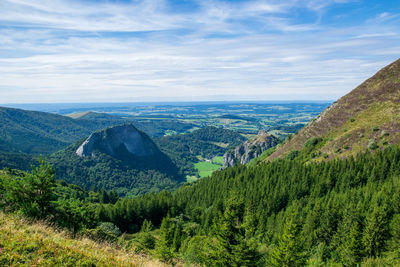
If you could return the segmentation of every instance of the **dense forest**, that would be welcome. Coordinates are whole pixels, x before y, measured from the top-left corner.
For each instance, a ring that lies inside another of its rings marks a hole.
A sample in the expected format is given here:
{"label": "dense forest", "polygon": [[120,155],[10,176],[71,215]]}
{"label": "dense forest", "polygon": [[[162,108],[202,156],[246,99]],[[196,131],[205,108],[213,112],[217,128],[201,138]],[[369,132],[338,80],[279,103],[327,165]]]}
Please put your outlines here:
{"label": "dense forest", "polygon": [[[76,187],[63,184],[55,185],[52,168],[44,163],[29,172],[3,171],[0,184],[1,205],[4,210],[18,210],[28,216],[40,218],[47,217],[62,226],[77,231],[123,244],[133,249],[154,255],[167,262],[173,262],[180,258],[186,262],[209,266],[294,266],[311,265],[315,266],[335,264],[350,266],[358,264],[393,265],[400,264],[400,146],[391,146],[382,151],[368,152],[347,159],[305,164],[296,157],[275,160],[271,163],[263,163],[256,166],[245,166],[241,165],[216,172],[212,176],[184,186],[172,193],[166,192],[154,193],[131,199],[126,198],[118,199],[117,194],[104,191],[88,193]],[[38,189],[48,193],[38,195]],[[25,201],[28,194],[33,201]]]}

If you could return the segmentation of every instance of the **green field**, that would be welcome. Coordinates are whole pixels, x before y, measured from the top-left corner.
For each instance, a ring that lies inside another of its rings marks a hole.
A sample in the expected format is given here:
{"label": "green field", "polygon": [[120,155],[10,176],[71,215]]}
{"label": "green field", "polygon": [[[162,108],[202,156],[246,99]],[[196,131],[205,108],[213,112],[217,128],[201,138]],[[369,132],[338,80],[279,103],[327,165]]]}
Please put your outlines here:
{"label": "green field", "polygon": [[214,164],[222,166],[223,164],[223,157],[221,156],[217,156],[212,159],[212,163],[214,163]]}
{"label": "green field", "polygon": [[195,169],[198,170],[199,176],[202,178],[210,176],[214,171],[220,169],[222,166],[219,164],[215,164],[211,162],[197,162],[199,163],[195,163]]}

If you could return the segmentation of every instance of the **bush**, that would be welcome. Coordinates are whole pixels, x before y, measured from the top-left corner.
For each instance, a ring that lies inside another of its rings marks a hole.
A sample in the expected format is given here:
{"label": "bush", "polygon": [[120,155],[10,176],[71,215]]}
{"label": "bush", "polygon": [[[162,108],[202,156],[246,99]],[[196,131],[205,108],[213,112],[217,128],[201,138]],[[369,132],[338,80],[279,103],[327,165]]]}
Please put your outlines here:
{"label": "bush", "polygon": [[305,147],[308,148],[314,148],[318,143],[322,141],[322,138],[315,137],[311,137],[313,138],[308,139],[306,143],[305,142]]}
{"label": "bush", "polygon": [[135,246],[134,252],[141,252],[147,250],[152,250],[155,248],[156,240],[152,234],[148,232],[141,232],[137,234],[137,236],[133,242]]}
{"label": "bush", "polygon": [[117,226],[110,222],[103,222],[99,224],[99,226],[94,229],[88,230],[88,234],[93,238],[103,240],[112,241],[116,241],[118,237],[118,236],[122,235],[120,230]]}
{"label": "bush", "polygon": [[186,263],[190,264],[194,264],[205,265],[205,266],[210,265],[213,260],[212,256],[215,249],[216,248],[212,245],[213,243],[210,237],[204,236],[193,236],[187,244],[187,246],[183,248],[183,257]]}
{"label": "bush", "polygon": [[299,154],[299,151],[297,150],[293,150],[295,151],[290,151],[286,156],[286,158],[290,160],[294,160]]}

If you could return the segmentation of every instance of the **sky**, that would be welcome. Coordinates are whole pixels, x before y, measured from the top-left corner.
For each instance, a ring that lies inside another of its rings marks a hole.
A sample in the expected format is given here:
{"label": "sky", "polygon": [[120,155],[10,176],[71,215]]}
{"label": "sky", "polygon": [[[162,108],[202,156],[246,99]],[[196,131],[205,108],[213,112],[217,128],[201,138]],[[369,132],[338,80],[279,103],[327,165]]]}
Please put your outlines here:
{"label": "sky", "polygon": [[347,93],[382,68],[400,57],[400,0],[251,0],[247,1],[235,0],[228,1],[210,0],[146,0],[0,0],[0,103],[48,103],[176,101],[285,100],[335,100]]}

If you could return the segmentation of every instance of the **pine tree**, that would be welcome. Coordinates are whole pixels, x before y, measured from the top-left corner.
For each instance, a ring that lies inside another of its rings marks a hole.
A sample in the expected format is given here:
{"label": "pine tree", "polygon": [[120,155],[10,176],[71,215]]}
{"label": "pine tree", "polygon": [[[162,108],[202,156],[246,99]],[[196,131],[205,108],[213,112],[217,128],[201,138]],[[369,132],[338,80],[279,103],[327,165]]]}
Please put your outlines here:
{"label": "pine tree", "polygon": [[166,262],[170,262],[174,257],[173,248],[173,243],[172,245],[174,231],[172,221],[169,215],[163,219],[162,222],[160,229],[160,238],[156,243],[156,253],[158,257],[162,260]]}
{"label": "pine tree", "polygon": [[394,255],[394,257],[400,259],[400,214],[395,214],[390,224],[391,239],[390,240],[388,243],[390,250]]}
{"label": "pine tree", "polygon": [[302,244],[302,240],[299,233],[299,228],[293,221],[293,219],[289,219],[285,224],[283,233],[280,237],[276,248],[274,248],[270,256],[269,263],[268,265],[273,266],[281,267],[283,266],[288,267],[301,266],[305,265],[306,261],[306,256],[303,251]]}
{"label": "pine tree", "polygon": [[149,221],[146,219],[145,219],[142,224],[141,231],[142,232],[149,232],[153,230],[154,228],[154,227],[151,221]]}
{"label": "pine tree", "polygon": [[214,253],[214,257],[215,261],[212,265],[223,266],[257,266],[260,257],[255,245],[249,242],[246,238],[246,233],[245,224],[243,223],[244,207],[243,199],[239,197],[231,197],[228,201],[224,213],[219,221],[215,226],[218,243],[218,247]]}
{"label": "pine tree", "polygon": [[44,219],[49,212],[51,208],[52,204],[51,204],[55,197],[54,194],[55,181],[54,178],[54,171],[51,165],[44,160],[45,159],[39,158],[39,167],[32,167],[31,180],[30,179],[31,184],[31,188],[34,198],[30,200],[36,202],[39,208],[39,217]]}
{"label": "pine tree", "polygon": [[373,212],[369,215],[367,219],[367,223],[365,227],[363,239],[363,244],[365,248],[365,253],[370,257],[374,257],[380,254],[385,244],[385,240],[387,239],[387,224],[386,215],[385,211],[381,208],[376,207]]}
{"label": "pine tree", "polygon": [[363,254],[362,234],[360,224],[356,221],[352,226],[346,241],[344,245],[342,259],[343,263],[347,266],[350,265],[350,266],[354,265],[359,264],[362,258]]}

